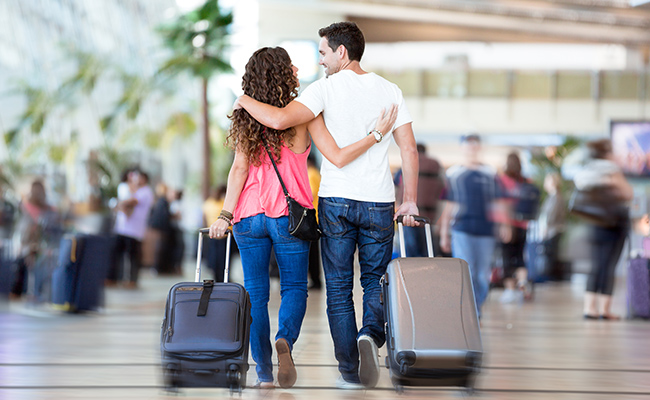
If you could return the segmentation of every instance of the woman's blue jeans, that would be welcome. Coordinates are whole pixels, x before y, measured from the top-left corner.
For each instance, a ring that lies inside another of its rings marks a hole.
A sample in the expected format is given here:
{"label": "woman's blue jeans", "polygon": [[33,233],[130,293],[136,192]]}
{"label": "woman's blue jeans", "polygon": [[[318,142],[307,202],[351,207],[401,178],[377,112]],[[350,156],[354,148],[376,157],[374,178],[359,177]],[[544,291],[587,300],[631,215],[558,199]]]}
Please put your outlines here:
{"label": "woman's blue jeans", "polygon": [[[319,221],[323,234],[321,241],[322,259],[327,291],[327,312],[336,358],[339,364],[339,371],[347,382],[359,382],[358,374],[359,358],[356,340],[361,335],[367,335],[373,338],[380,348],[385,341],[383,308],[380,303],[380,279],[385,272],[392,254],[394,203],[361,202],[342,198],[319,198]],[[357,328],[353,298],[354,276],[354,256],[357,249],[360,266],[360,280],[363,291],[363,326],[358,332]]]}
{"label": "woman's blue jeans", "polygon": [[252,357],[257,365],[256,370],[259,380],[265,382],[273,382],[272,347],[270,339],[270,326],[268,309],[269,295],[269,269],[270,253],[273,247],[280,272],[281,302],[279,311],[277,339],[284,338],[292,348],[299,335],[306,309],[307,291],[308,260],[310,243],[291,236],[288,230],[288,217],[270,218],[262,214],[243,219],[234,225],[233,230],[239,248],[244,274],[244,285],[250,296],[252,307],[251,311],[252,319],[250,342]]}

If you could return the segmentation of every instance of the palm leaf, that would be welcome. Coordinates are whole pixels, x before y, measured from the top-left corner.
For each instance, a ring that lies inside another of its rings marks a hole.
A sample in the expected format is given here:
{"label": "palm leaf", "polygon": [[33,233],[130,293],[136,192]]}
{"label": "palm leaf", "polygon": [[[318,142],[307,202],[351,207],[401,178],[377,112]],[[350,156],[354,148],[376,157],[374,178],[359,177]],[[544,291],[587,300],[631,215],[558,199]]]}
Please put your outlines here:
{"label": "palm leaf", "polygon": [[5,144],[6,143],[8,147],[13,147],[19,131],[19,129],[15,128],[17,129],[12,129],[6,132],[4,136],[5,140]]}

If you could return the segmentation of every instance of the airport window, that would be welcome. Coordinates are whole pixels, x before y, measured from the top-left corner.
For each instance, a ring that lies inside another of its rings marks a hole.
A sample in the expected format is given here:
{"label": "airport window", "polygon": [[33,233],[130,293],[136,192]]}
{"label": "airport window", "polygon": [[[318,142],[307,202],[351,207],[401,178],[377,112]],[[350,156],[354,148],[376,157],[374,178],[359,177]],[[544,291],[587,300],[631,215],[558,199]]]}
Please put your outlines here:
{"label": "airport window", "polygon": [[553,77],[551,72],[522,72],[520,71],[515,73],[513,81],[512,92],[512,97],[518,98],[547,99],[551,98],[553,93],[552,87],[553,81]]}
{"label": "airport window", "polygon": [[491,71],[475,70],[469,72],[468,83],[468,93],[470,97],[508,97],[508,72],[504,71]]}
{"label": "airport window", "polygon": [[589,99],[592,95],[592,75],[590,72],[578,71],[579,72],[571,71],[562,71],[557,73],[556,86],[557,99]]}
{"label": "airport window", "polygon": [[605,71],[601,76],[601,97],[604,99],[637,99],[639,96],[639,75],[631,72]]}
{"label": "airport window", "polygon": [[467,75],[465,71],[427,71],[424,75],[424,95],[429,96],[447,98],[461,98],[467,96]]}

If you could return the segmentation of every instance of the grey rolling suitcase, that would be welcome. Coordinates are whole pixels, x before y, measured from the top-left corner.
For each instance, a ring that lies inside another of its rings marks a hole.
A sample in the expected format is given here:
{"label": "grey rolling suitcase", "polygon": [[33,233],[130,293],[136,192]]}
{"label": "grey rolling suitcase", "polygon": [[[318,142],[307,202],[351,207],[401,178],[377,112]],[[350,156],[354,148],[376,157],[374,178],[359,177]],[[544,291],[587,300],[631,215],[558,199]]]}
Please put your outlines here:
{"label": "grey rolling suitcase", "polygon": [[429,257],[404,258],[405,251],[402,222],[398,219],[401,257],[391,261],[382,280],[382,299],[385,315],[386,345],[388,354],[386,363],[393,384],[398,391],[405,386],[461,386],[472,392],[476,373],[479,371],[483,353],[477,312],[468,264],[463,259],[434,257],[429,220],[418,216],[417,220],[425,223]]}
{"label": "grey rolling suitcase", "polygon": [[208,233],[208,228],[199,230],[199,240],[195,281],[178,283],[171,288],[168,296],[161,332],[161,351],[163,378],[167,390],[175,390],[180,387],[221,387],[230,388],[231,393],[242,389],[246,384],[246,375],[249,368],[248,360],[251,317],[251,305],[248,293],[240,284],[228,282],[231,235],[228,231],[224,282],[201,281],[202,235]]}

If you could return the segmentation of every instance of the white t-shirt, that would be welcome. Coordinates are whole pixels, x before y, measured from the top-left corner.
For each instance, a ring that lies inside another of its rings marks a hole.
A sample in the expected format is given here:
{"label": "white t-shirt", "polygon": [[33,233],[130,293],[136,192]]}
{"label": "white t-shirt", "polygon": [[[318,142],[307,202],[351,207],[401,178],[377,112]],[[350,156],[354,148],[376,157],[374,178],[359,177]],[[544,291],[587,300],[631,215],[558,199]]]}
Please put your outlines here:
{"label": "white t-shirt", "polygon": [[589,190],[595,187],[611,185],[610,179],[613,175],[622,171],[620,167],[613,161],[605,159],[593,159],[586,164],[574,177],[574,181],[575,187],[579,190]]}
{"label": "white t-shirt", "polygon": [[130,199],[132,195],[129,185],[127,182],[122,182],[118,184],[117,191],[117,197],[119,201]]}
{"label": "white t-shirt", "polygon": [[[344,70],[327,77],[323,78],[309,85],[297,100],[310,109],[315,116],[322,112],[326,125],[340,149],[363,138],[374,128],[382,108],[388,110],[392,104],[399,104],[398,115],[394,128],[399,127],[412,121],[403,99],[402,91],[396,85],[373,73],[360,75],[350,70]],[[321,166],[322,178],[319,193],[319,197],[340,197],[358,201],[377,202],[395,202],[395,192],[389,166],[388,151],[390,142],[387,132],[383,132],[385,138],[379,143],[375,144],[366,152],[343,168],[337,168],[324,157]]]}
{"label": "white t-shirt", "polygon": [[123,212],[121,211],[117,212],[114,232],[121,235],[134,238],[141,241],[144,237],[147,225],[147,219],[149,215],[149,211],[153,203],[154,197],[152,189],[148,186],[145,186],[138,189],[133,195],[133,196],[138,202],[130,216],[128,216]]}

